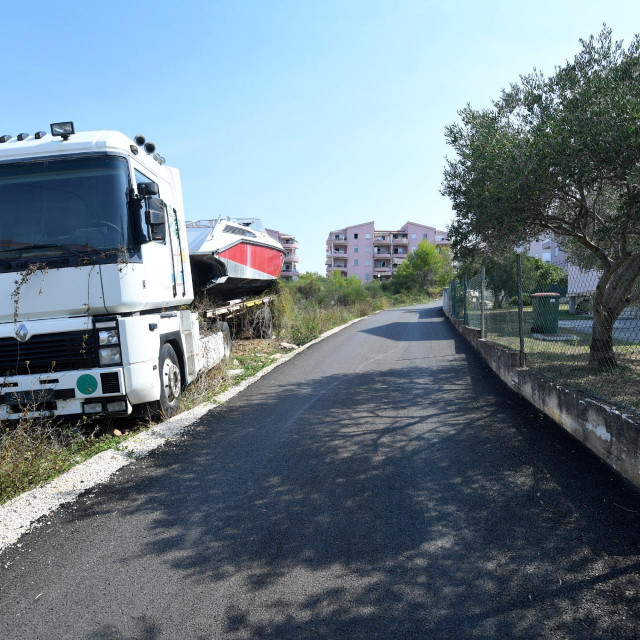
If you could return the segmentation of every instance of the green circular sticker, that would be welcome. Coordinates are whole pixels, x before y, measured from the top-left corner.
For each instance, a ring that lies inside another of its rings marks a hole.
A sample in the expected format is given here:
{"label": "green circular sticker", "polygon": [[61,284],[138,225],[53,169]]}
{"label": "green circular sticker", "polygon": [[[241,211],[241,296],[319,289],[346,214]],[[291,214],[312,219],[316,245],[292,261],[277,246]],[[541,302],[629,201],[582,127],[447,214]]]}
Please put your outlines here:
{"label": "green circular sticker", "polygon": [[83,374],[77,379],[76,386],[79,391],[83,394],[88,395],[93,394],[97,390],[98,384],[97,379],[93,375],[87,374]]}

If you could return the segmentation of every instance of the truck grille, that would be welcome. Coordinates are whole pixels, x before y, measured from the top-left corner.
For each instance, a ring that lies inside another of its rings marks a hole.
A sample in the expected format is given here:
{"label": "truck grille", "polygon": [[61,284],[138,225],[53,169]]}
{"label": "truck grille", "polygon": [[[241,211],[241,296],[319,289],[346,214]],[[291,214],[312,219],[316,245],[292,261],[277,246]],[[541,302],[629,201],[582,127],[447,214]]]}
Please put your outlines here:
{"label": "truck grille", "polygon": [[78,331],[61,333],[33,335],[24,343],[12,338],[0,338],[0,375],[6,376],[63,371],[87,368],[98,366],[97,350],[93,331]]}
{"label": "truck grille", "polygon": [[118,373],[116,372],[109,372],[105,373],[100,373],[102,392],[104,394],[120,393],[120,387]]}

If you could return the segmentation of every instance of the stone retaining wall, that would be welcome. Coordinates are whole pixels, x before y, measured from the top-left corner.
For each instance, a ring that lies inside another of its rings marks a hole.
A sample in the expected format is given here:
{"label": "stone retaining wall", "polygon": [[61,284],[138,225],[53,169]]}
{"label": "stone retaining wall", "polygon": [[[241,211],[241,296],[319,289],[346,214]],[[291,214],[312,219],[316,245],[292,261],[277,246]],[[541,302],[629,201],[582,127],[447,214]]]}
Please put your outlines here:
{"label": "stone retaining wall", "polygon": [[444,306],[446,316],[454,326],[482,356],[497,375],[510,387],[524,397],[583,443],[618,472],[640,488],[640,420],[625,414],[621,410],[591,398],[581,392],[557,384],[542,374],[519,366],[519,352],[480,338],[480,330],[463,325],[462,321],[451,317]]}

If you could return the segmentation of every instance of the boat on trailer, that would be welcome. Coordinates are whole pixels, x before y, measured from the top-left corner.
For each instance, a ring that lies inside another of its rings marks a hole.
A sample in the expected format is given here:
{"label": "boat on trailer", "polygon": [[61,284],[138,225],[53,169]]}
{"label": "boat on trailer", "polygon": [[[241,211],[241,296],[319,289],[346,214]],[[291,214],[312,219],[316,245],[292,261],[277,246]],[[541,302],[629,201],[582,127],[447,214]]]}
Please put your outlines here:
{"label": "boat on trailer", "polygon": [[216,220],[200,220],[186,223],[192,275],[194,289],[206,293],[208,297],[223,300],[258,294],[269,288],[280,275],[285,252],[281,244],[276,240],[267,234],[260,220],[253,218],[220,218]]}

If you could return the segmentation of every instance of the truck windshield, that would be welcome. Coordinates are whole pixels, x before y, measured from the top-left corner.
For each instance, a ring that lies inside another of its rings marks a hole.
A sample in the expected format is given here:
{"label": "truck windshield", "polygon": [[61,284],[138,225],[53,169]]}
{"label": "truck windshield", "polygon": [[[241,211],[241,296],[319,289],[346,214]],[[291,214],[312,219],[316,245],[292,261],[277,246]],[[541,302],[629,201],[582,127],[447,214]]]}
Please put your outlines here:
{"label": "truck windshield", "polygon": [[125,158],[103,155],[7,164],[0,164],[0,256],[19,253],[20,249],[41,249],[44,255],[49,251],[90,252],[129,249],[131,244],[127,210],[129,183],[128,164]]}

